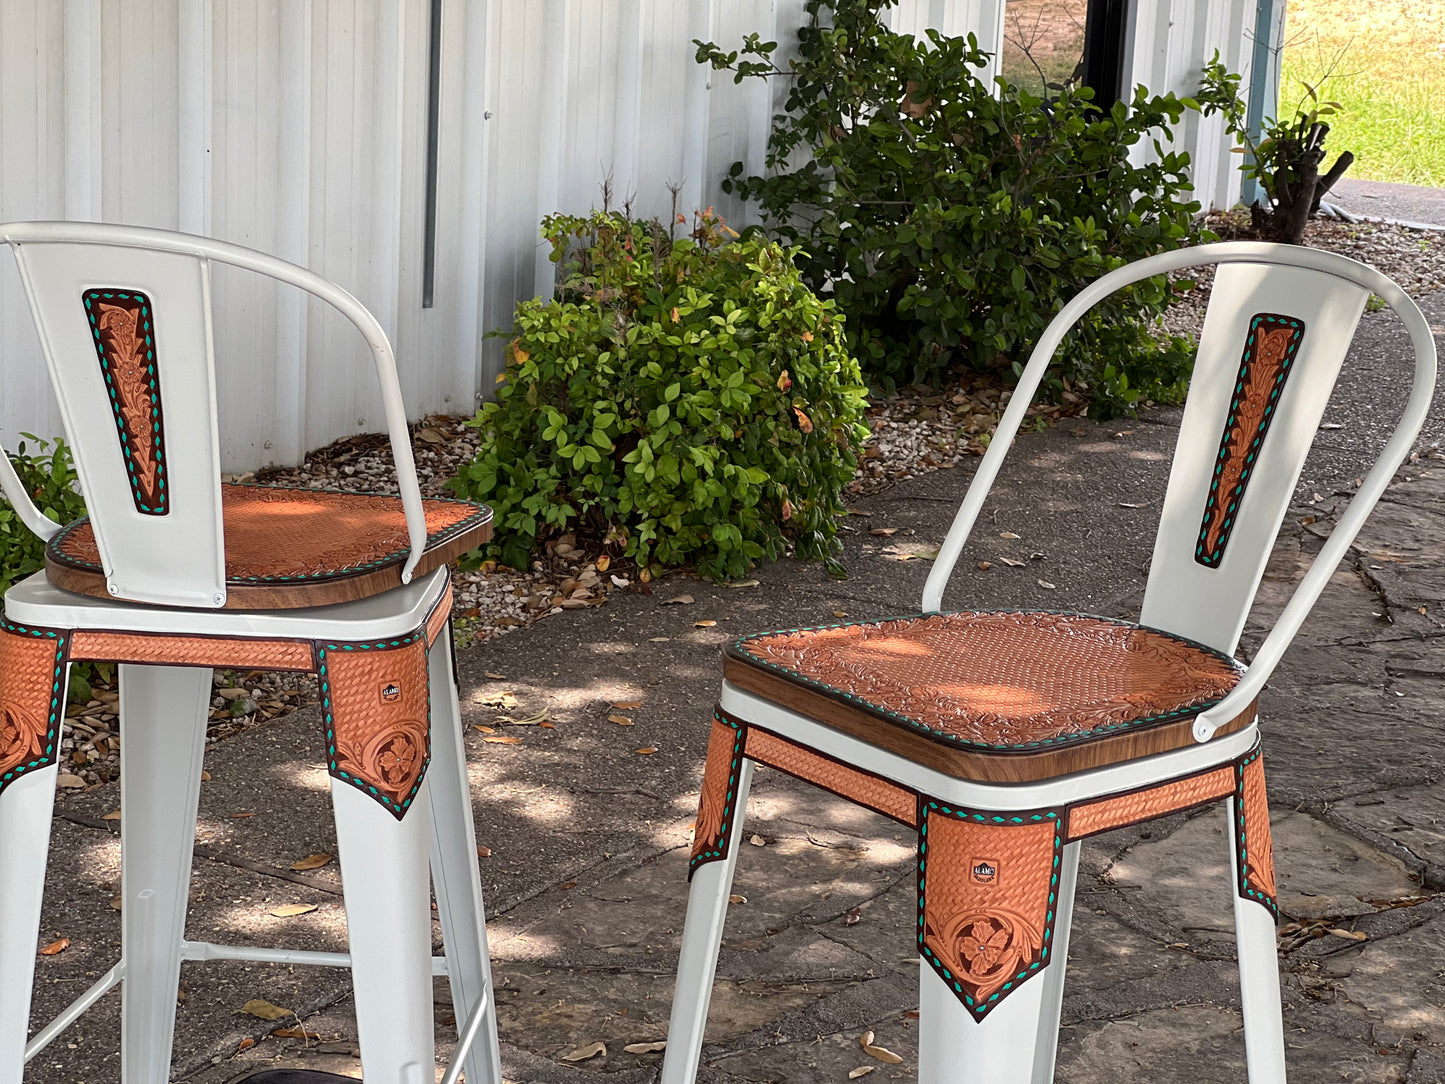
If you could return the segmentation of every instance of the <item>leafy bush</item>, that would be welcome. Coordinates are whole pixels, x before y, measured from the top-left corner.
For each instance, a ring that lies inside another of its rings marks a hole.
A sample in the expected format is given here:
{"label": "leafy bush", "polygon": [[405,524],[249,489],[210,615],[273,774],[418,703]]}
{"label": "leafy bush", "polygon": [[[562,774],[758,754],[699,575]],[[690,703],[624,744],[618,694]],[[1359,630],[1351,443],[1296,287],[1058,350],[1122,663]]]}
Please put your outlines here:
{"label": "leafy bush", "polygon": [[1291,119],[1268,118],[1264,120],[1260,140],[1256,141],[1248,123],[1246,102],[1239,95],[1240,74],[1228,72],[1216,53],[1204,70],[1204,88],[1211,104],[1205,108],[1222,112],[1228,132],[1239,142],[1238,150],[1245,154],[1241,169],[1244,177],[1256,179],[1265,196],[1264,206],[1256,199],[1251,208],[1251,224],[1257,236],[1266,241],[1301,244],[1307,223],[1318,211],[1324,197],[1354,161],[1353,152],[1343,151],[1326,174],[1319,173],[1326,154],[1324,143],[1331,126],[1323,120],[1339,111],[1339,103],[1320,100],[1318,84],[1303,83],[1304,96]]}
{"label": "leafy bush", "polygon": [[623,553],[648,574],[651,564],[693,564],[705,576],[736,577],[793,542],[800,557],[830,561],[838,549],[833,518],[842,511],[842,491],[856,467],[865,392],[832,303],[820,300],[802,283],[793,252],[757,237],[725,243],[732,231],[710,212],[700,215],[691,237],[674,238],[671,228],[604,211],[584,217],[550,216],[542,225],[560,269],[556,299],[519,302],[497,401],[485,404],[471,423],[483,438],[475,461],[452,483],[456,491],[492,505],[499,537],[492,551],[517,568],[545,538],[574,529],[582,540]]}
{"label": "leafy bush", "polygon": [[[895,0],[807,0],[808,24],[799,29],[799,54],[786,71],[772,64],[773,43],[751,36],[732,53],[699,40],[696,59],[744,77],[786,76],[791,89],[769,139],[769,176],[743,176],[743,163],[735,163],[723,187],[761,205],[771,229],[802,250],[798,260],[805,281],[817,291],[830,292],[847,318],[848,341],[870,377],[881,385],[938,380],[952,365],[1016,370],[1052,315],[1082,286],[1118,265],[1189,242],[1197,204],[1189,198],[1188,155],[1167,149],[1172,129],[1192,102],[1136,88],[1130,101],[1099,111],[1088,88],[1060,87],[1046,99],[1000,81],[996,93],[976,76],[989,59],[975,41],[928,32],[928,43],[889,31],[879,14]],[[1082,322],[1062,356],[1062,376],[1082,381],[1114,406],[1131,404],[1141,392],[1160,397],[1181,391],[1190,361],[1182,343],[1151,338],[1149,326],[1171,299],[1162,277],[1115,296]],[[1154,160],[1141,164],[1133,160],[1141,144],[1153,144]]]}
{"label": "leafy bush", "polygon": [[[11,461],[21,482],[38,508],[53,520],[65,525],[85,515],[85,504],[79,490],[70,450],[63,440],[47,441],[26,433]],[[13,584],[44,566],[44,543],[25,526],[8,501],[0,495],[0,596]],[[35,442],[36,448],[34,455],[27,452],[26,440]]]}

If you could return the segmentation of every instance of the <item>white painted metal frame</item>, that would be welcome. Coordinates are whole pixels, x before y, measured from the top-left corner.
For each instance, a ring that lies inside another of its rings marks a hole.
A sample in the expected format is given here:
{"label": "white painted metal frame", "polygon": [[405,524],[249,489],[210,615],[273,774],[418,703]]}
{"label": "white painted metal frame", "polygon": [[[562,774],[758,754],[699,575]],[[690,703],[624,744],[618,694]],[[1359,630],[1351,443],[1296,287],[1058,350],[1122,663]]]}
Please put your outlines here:
{"label": "white painted metal frame", "polygon": [[[1195,722],[1196,739],[1206,741],[1257,696],[1412,445],[1426,417],[1436,381],[1436,350],[1429,324],[1415,303],[1387,276],[1345,256],[1304,247],[1232,241],[1163,253],[1115,270],[1081,291],[1053,320],[1034,349],[925,584],[922,610],[939,610],[945,586],[1032,399],[1064,337],[1090,307],[1114,291],[1156,275],[1209,264],[1219,264],[1176,456],[1140,620],[1232,653],[1336,375],[1369,293],[1380,296],[1403,322],[1415,351],[1411,393],[1392,435],[1234,692]],[[1237,530],[1222,568],[1212,571],[1193,564],[1194,542],[1214,454],[1223,428],[1243,336],[1239,333],[1270,278],[1301,271],[1306,275],[1291,281],[1290,316],[1309,308],[1324,325],[1309,328],[1238,518],[1253,522],[1250,538]],[[1229,277],[1236,268],[1253,272],[1252,278]],[[1208,615],[1208,624],[1191,624],[1191,615]],[[1220,309],[1229,308],[1232,320],[1217,319]]]}
{"label": "white painted metal frame", "polygon": [[[449,633],[431,645],[428,662],[432,723],[431,765],[418,797],[401,822],[350,785],[332,784],[351,952],[339,953],[229,946],[185,939],[184,922],[210,686],[209,668],[121,666],[121,714],[127,742],[122,756],[123,958],[29,1042],[25,1041],[57,765],[22,776],[0,795],[0,975],[0,1079],[20,1081],[22,1064],[32,1059],[112,987],[123,986],[123,1082],[145,1084],[167,1079],[174,1022],[174,993],[181,961],[234,960],[352,968],[362,1052],[368,1078],[409,1083],[433,1079],[432,976],[447,974],[462,1036],[444,1082],[454,1084],[462,1072],[479,1084],[502,1082],[481,887]],[[13,587],[4,600],[7,618],[28,626],[210,636],[376,640],[407,634],[420,627],[447,589],[449,572],[442,569],[386,594],[334,606],[282,611],[177,611],[77,596],[57,589],[39,572]],[[445,955],[432,959],[428,873],[435,890]]]}
{"label": "white painted metal frame", "polygon": [[[204,636],[366,642],[408,635],[423,627],[448,590],[447,568],[413,581],[411,573],[425,546],[425,524],[391,347],[378,321],[348,293],[303,268],[236,246],[154,230],[70,223],[0,225],[0,239],[16,252],[114,592],[159,605],[94,599],[58,590],[41,571],[11,588],[3,601],[7,619],[30,627]],[[111,988],[122,986],[122,1084],[154,1084],[169,1079],[176,988],[182,961],[229,959],[351,968],[363,1061],[369,1080],[416,1084],[435,1078],[432,976],[449,976],[461,1037],[444,1082],[502,1083],[472,811],[448,631],[428,645],[431,766],[407,814],[399,819],[351,785],[331,780],[351,952],[336,953],[238,947],[186,940],[184,928],[211,682],[209,667],[121,665],[123,909],[122,960],[27,1043],[31,990],[58,765],[19,776],[0,793],[0,1078],[18,1084],[29,1061]],[[383,393],[412,549],[398,589],[334,606],[274,611],[225,610],[219,484],[209,282],[210,262],[228,263],[297,286],[337,307],[362,332],[372,350]],[[142,517],[135,511],[81,298],[83,289],[108,286],[145,292],[156,310],[157,350],[174,504],[165,516]],[[60,528],[34,507],[6,456],[0,455],[0,488],[34,532],[47,540]],[[432,959],[429,886],[434,885],[446,956]]]}
{"label": "white painted metal frame", "polygon": [[[253,250],[200,237],[143,228],[90,223],[34,222],[0,225],[0,240],[14,253],[37,326],[112,595],[142,602],[191,607],[223,607],[226,601],[210,276],[212,260],[265,275],[320,297],[347,317],[363,335],[372,353],[381,390],[411,548],[401,573],[408,583],[425,547],[426,528],[393,352],[382,326],[350,293],[302,267]],[[81,299],[84,290],[108,286],[147,293],[153,304],[171,506],[166,515],[142,515],[133,507],[116,429]],[[8,464],[0,470],[0,487],[28,525],[46,539],[57,530],[32,504]]]}
{"label": "white painted metal frame", "polygon": [[[1219,264],[1144,604],[1144,621],[1232,652],[1316,427],[1368,293],[1379,295],[1403,319],[1415,350],[1412,391],[1396,430],[1234,692],[1195,724],[1195,746],[1033,783],[989,784],[942,774],[724,682],[721,710],[840,761],[859,766],[948,805],[1001,812],[1047,808],[1162,783],[1233,762],[1259,741],[1257,720],[1231,735],[1213,737],[1218,725],[1241,712],[1258,693],[1419,432],[1435,385],[1436,353],[1429,327],[1418,307],[1387,277],[1344,256],[1289,246],[1229,242],[1167,253],[1118,269],[1081,291],[1051,323],[1032,354],[924,587],[923,611],[940,610],[945,586],[1046,369],[1067,333],[1089,308],[1117,289],[1159,274],[1205,264]],[[926,1084],[1048,1084],[1053,1078],[1079,843],[1065,846],[1057,910],[1054,964],[1018,988],[982,1021],[973,1020],[930,967],[921,966],[919,1079]],[[1205,492],[1194,476],[1209,471],[1222,432],[1249,316],[1271,307],[1289,316],[1308,309],[1311,322],[1257,468],[1239,515],[1261,525],[1253,533],[1237,532],[1219,569],[1181,570],[1176,550],[1192,563]],[[727,856],[695,868],[691,889],[661,1084],[691,1084],[699,1069],[704,1028],[752,774],[751,761],[743,760]],[[1285,1064],[1273,917],[1265,908],[1234,893],[1234,904],[1249,1078],[1255,1084],[1284,1084]],[[1191,625],[1190,615],[1203,609],[1212,615],[1208,626]]]}

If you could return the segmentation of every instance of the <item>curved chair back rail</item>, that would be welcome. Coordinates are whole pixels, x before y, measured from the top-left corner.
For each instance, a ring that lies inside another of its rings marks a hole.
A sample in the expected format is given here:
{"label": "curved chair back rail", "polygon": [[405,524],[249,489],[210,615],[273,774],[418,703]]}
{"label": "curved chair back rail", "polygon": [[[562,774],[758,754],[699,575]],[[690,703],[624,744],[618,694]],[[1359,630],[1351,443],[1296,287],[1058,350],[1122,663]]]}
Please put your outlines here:
{"label": "curved chair back rail", "polygon": [[[392,348],[378,320],[348,292],[304,268],[241,246],[163,230],[95,223],[33,222],[0,224],[0,241],[11,248],[31,307],[88,508],[109,591],[115,597],[152,604],[218,609],[226,603],[210,266],[215,261],[267,276],[305,291],[332,305],[360,331],[372,354],[380,387],[410,544],[401,582],[409,582],[425,547],[427,531]],[[0,487],[27,527],[48,541],[60,528],[34,507],[7,458],[0,455]]]}
{"label": "curved chair back rail", "polygon": [[1232,654],[1350,342],[1370,293],[1379,296],[1402,319],[1415,351],[1412,392],[1393,433],[1233,693],[1194,721],[1195,739],[1204,741],[1254,700],[1420,432],[1436,383],[1436,348],[1427,320],[1402,289],[1382,273],[1341,255],[1294,246],[1231,241],[1168,252],[1116,269],[1082,290],[1051,322],[1032,353],[924,587],[924,612],[940,610],[944,588],[1038,387],[1063,339],[1089,309],[1116,290],[1161,274],[1209,264],[1217,268],[1163,508],[1140,621]]}

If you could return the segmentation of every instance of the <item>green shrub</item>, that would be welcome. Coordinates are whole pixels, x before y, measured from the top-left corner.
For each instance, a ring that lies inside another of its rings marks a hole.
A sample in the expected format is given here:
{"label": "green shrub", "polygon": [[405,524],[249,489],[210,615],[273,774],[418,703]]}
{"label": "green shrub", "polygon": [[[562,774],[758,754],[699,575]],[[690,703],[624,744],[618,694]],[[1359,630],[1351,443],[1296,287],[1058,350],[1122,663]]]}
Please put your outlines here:
{"label": "green shrub", "polygon": [[708,211],[690,237],[673,239],[671,228],[608,212],[547,218],[542,227],[560,269],[556,300],[519,302],[496,401],[485,404],[471,423],[482,435],[478,455],[452,484],[458,492],[493,506],[498,537],[492,551],[517,568],[545,538],[574,529],[582,540],[623,553],[640,566],[693,564],[701,574],[719,578],[741,576],[759,559],[776,557],[790,540],[801,558],[830,561],[837,550],[834,517],[842,511],[842,491],[856,468],[865,392],[832,304],[818,299],[802,282],[791,252],[758,238],[725,243],[732,231]]}
{"label": "green shrub", "polygon": [[[783,76],[790,82],[785,112],[775,117],[767,160],[770,176],[743,176],[743,163],[734,163],[724,188],[760,205],[773,232],[799,247],[804,280],[820,293],[830,291],[847,320],[849,343],[870,378],[885,388],[908,381],[935,382],[953,365],[1016,371],[1047,322],[1079,288],[1120,264],[1188,243],[1198,205],[1190,199],[1186,154],[1168,150],[1172,127],[1194,103],[1136,88],[1131,99],[1101,112],[1087,89],[1060,87],[1046,99],[1005,83],[989,88],[975,74],[989,61],[974,40],[930,34],[928,43],[887,30],[879,14],[895,0],[807,0],[808,24],[799,29],[799,54],[786,71],[773,66],[775,44],[751,35],[736,52],[698,41],[697,59],[745,78]],[[1143,393],[1163,398],[1181,392],[1190,362],[1185,343],[1153,338],[1150,325],[1171,299],[1163,278],[1115,295],[1086,318],[1062,353],[1060,375],[1086,383],[1103,405],[1127,406]],[[1135,152],[1152,142],[1155,159],[1136,165]]]}
{"label": "green shrub", "polygon": [[[17,454],[10,457],[16,473],[37,507],[46,515],[59,523],[67,524],[85,515],[85,504],[79,490],[70,450],[61,438],[52,442],[23,433]],[[0,496],[0,596],[13,584],[44,566],[44,543],[27,528],[7,500]],[[34,455],[27,452],[26,440],[35,442],[36,448]]]}

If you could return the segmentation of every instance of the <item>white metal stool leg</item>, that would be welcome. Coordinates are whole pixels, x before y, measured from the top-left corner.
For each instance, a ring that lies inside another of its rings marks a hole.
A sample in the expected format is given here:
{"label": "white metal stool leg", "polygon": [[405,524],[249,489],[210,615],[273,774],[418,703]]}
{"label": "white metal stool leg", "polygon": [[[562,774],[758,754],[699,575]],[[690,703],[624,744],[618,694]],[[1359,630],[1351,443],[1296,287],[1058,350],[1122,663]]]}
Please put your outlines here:
{"label": "white metal stool leg", "polygon": [[428,783],[423,783],[405,817],[401,821],[359,789],[332,778],[332,792],[348,928],[362,1069],[367,1084],[431,1084],[436,1074],[432,994],[431,933],[428,862],[432,815]]}
{"label": "white metal stool leg", "polygon": [[753,762],[743,758],[738,776],[733,823],[726,858],[697,866],[692,878],[660,1084],[692,1084],[698,1071],[703,1040],[728,901],[739,850],[744,837],[744,821],[753,768]]}
{"label": "white metal stool leg", "polygon": [[450,987],[459,1029],[464,1027],[478,1005],[486,1001],[481,1029],[463,1063],[467,1084],[503,1084],[475,833],[458,702],[452,672],[449,629],[431,645],[428,660],[429,685],[432,708],[431,761],[428,776],[432,805],[432,875],[447,962]]}
{"label": "white metal stool leg", "polygon": [[[1278,966],[1276,925],[1273,913],[1260,903],[1243,897],[1235,886],[1239,885],[1238,852],[1231,844],[1232,889],[1249,1084],[1284,1084],[1286,1078],[1280,980]],[[1232,825],[1237,832],[1240,821],[1236,798],[1230,798],[1228,805]]]}
{"label": "white metal stool leg", "polygon": [[1037,1061],[1036,1050],[1047,987],[1041,975],[1023,983],[982,1020],[974,1020],[947,985],[926,963],[920,962],[919,1084],[1025,1084],[1030,1081]]}
{"label": "white metal stool leg", "polygon": [[1063,846],[1051,961],[1039,980],[1044,984],[1032,1080],[1032,1084],[1052,1084],[1054,1076],[1072,916],[1081,846],[1078,841]]}
{"label": "white metal stool leg", "polygon": [[19,1082],[22,1077],[38,943],[46,865],[58,767],[53,764],[17,778],[0,793],[0,977],[0,1077],[0,1081]]}
{"label": "white metal stool leg", "polygon": [[122,852],[122,939],[125,974],[122,989],[122,1084],[164,1084],[169,1078],[177,993],[212,676],[211,669],[128,665],[120,667]]}

